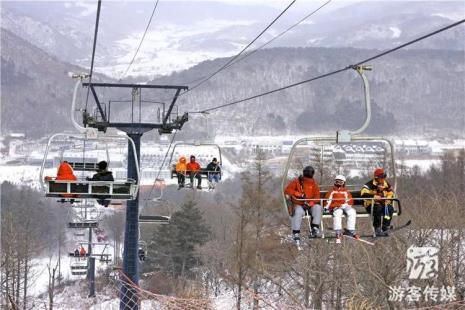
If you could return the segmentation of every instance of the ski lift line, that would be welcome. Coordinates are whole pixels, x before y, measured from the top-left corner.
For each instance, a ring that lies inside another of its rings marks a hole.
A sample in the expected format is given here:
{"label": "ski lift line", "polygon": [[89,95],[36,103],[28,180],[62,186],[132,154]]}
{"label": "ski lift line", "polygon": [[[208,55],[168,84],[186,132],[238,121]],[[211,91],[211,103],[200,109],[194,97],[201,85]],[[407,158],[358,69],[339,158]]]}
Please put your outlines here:
{"label": "ski lift line", "polygon": [[[297,22],[286,29],[268,41],[256,48],[250,52],[235,60],[225,67],[225,69],[229,68],[235,64],[240,62],[248,57],[249,57],[270,44],[285,34],[301,24],[320,10],[325,6],[329,4],[332,0],[329,0],[305,16]],[[206,78],[206,76],[202,77],[182,84],[191,84]]]}
{"label": "ski lift line", "polygon": [[435,35],[440,33],[444,31],[455,27],[465,22],[465,18],[461,20],[456,22],[432,32],[415,39],[396,47],[366,59],[357,63],[350,67],[355,67],[371,61],[386,55],[403,48],[415,43],[423,40],[427,38]]}
{"label": "ski lift line", "polygon": [[273,25],[276,21],[280,19],[283,14],[297,1],[293,0],[273,21],[269,24],[249,43],[237,54],[234,56],[222,66],[204,79],[197,84],[192,87],[184,92],[179,94],[179,96],[185,95],[186,94],[199,87],[219,73],[225,69],[235,61],[241,55],[254,43]]}
{"label": "ski lift line", "polygon": [[[94,65],[95,55],[97,40],[98,30],[100,15],[101,4],[101,0],[98,0],[97,7],[94,36],[93,45],[92,51],[91,64],[89,75],[89,80],[90,84],[92,80],[93,69]],[[85,110],[87,110],[88,103],[90,90],[88,87],[87,92],[86,99]]]}
{"label": "ski lift line", "polygon": [[459,21],[444,27],[403,44],[396,47],[375,55],[362,61],[358,61],[356,64],[347,66],[347,67],[336,70],[305,80],[285,86],[249,97],[221,105],[201,110],[189,112],[190,113],[205,113],[223,108],[244,102],[268,95],[273,93],[282,91],[291,88],[317,80],[331,76],[345,71],[351,69],[355,69],[359,66],[365,63],[379,58],[418,42],[452,28],[464,23],[465,19]]}
{"label": "ski lift line", "polygon": [[329,76],[337,74],[350,69],[350,67],[337,70],[318,76],[302,81],[292,84],[275,89],[270,91],[242,99],[229,103],[206,109],[192,112],[188,113],[207,113],[213,111],[233,105],[241,103],[247,101],[265,96],[273,93],[278,92],[304,84],[317,80],[325,78]]}
{"label": "ski lift line", "polygon": [[325,6],[331,2],[333,0],[329,0],[323,4],[319,7],[310,13],[305,16],[296,23],[292,25],[288,28],[268,41],[263,44],[257,48],[246,54],[242,57],[231,63],[227,68],[241,61],[257,52],[259,50],[270,44],[279,38],[305,21],[320,10]]}
{"label": "ski lift line", "polygon": [[149,193],[144,200],[144,207],[148,206],[147,205],[147,202],[151,196],[155,187],[157,180],[159,180],[159,177],[164,165],[171,148],[172,144],[173,145],[177,132],[178,131],[175,131],[172,137],[169,145],[166,152],[163,160],[160,166],[156,176],[153,184]]}
{"label": "ski lift line", "polygon": [[145,30],[140,42],[133,57],[125,71],[119,78],[120,81],[128,72],[130,68],[134,62],[137,55],[141,47],[146,35],[148,30],[150,26],[155,13],[159,2],[159,0],[156,0],[156,2],[152,12]]}

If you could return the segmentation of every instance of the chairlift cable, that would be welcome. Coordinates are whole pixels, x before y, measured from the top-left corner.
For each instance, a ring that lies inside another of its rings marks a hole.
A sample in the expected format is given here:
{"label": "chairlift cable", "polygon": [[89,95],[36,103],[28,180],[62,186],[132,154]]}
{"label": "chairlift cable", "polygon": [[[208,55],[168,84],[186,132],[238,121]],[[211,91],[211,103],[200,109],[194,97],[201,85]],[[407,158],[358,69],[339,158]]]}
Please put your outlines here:
{"label": "chairlift cable", "polygon": [[231,58],[222,66],[197,84],[185,91],[181,93],[180,93],[178,97],[186,94],[199,87],[219,73],[228,67],[233,62],[237,60],[239,56],[240,56],[254,43],[285,13],[297,0],[293,0],[278,16],[274,18],[272,22],[270,23],[249,43],[237,54]]}
{"label": "chairlift cable", "polygon": [[[98,30],[100,15],[101,4],[101,0],[98,0],[97,7],[94,36],[93,44],[91,61],[91,65],[89,75],[89,85],[92,81],[92,79],[94,64],[96,47],[97,43]],[[85,107],[85,111],[87,111],[88,101],[89,99],[90,87],[88,87],[87,90],[86,102]]]}
{"label": "chairlift cable", "polygon": [[139,44],[133,57],[128,66],[124,72],[119,78],[120,81],[128,72],[130,68],[134,62],[137,55],[141,47],[149,28],[151,24],[152,20],[157,8],[159,1],[160,0],[156,0],[156,1],[155,5],[153,9],[147,25],[143,35]]}
{"label": "chairlift cable", "polygon": [[[246,54],[232,62],[224,68],[226,69],[243,60],[248,57],[249,57],[270,44],[305,21],[316,13],[333,0],[329,0],[305,16],[297,22],[286,29],[268,41]],[[205,78],[207,76],[204,76],[188,82],[181,84],[191,84],[201,80]]]}
{"label": "chairlift cable", "polygon": [[355,64],[317,76],[312,78],[295,83],[272,90],[266,92],[242,99],[221,105],[201,110],[190,112],[188,113],[206,113],[226,107],[261,97],[277,92],[304,84],[327,77],[331,76],[353,68],[364,63],[371,61],[384,56],[398,50],[425,39],[432,36],[436,35],[444,31],[457,26],[464,23],[465,19],[459,21],[444,27],[415,39],[391,49],[373,56],[362,61],[360,61]]}
{"label": "chairlift cable", "polygon": [[153,184],[149,193],[144,200],[144,207],[146,207],[147,203],[147,202],[151,196],[155,187],[157,181],[159,177],[164,165],[168,155],[174,142],[177,132],[178,131],[175,131],[172,137],[169,145],[166,152],[163,160],[160,166],[156,176]]}

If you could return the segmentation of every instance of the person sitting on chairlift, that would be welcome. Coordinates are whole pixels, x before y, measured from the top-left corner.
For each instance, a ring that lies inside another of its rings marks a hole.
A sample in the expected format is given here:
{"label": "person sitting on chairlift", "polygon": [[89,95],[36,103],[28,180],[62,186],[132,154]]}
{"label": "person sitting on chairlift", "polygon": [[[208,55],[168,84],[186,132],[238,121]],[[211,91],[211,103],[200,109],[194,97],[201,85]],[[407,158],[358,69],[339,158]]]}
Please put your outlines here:
{"label": "person sitting on chairlift", "polygon": [[383,168],[376,168],[374,172],[374,177],[361,188],[361,197],[365,198],[364,203],[366,209],[368,213],[371,213],[371,209],[373,205],[373,226],[375,229],[376,236],[388,236],[390,227],[391,219],[393,215],[394,211],[391,198],[395,197],[390,184],[385,179],[387,176]]}
{"label": "person sitting on chairlift", "polygon": [[187,171],[189,175],[191,188],[192,187],[193,189],[194,183],[194,176],[197,180],[197,189],[202,189],[201,184],[202,178],[200,173],[201,167],[196,161],[195,159],[196,159],[194,155],[190,155],[190,161],[187,165]]}
{"label": "person sitting on chairlift", "polygon": [[206,168],[208,175],[209,189],[214,189],[216,185],[212,182],[218,183],[221,178],[221,168],[219,163],[218,163],[216,158],[213,158],[211,162],[208,164]]}
{"label": "person sitting on chairlift", "polygon": [[318,184],[313,178],[315,171],[312,166],[306,166],[303,170],[303,174],[292,180],[285,189],[285,195],[289,198],[288,209],[289,216],[291,217],[291,222],[293,238],[296,243],[300,243],[300,231],[302,219],[307,213],[312,217],[310,238],[317,238],[321,237],[320,227],[323,210],[322,206],[318,203],[320,199],[320,190]]}
{"label": "person sitting on chairlift", "polygon": [[[74,175],[74,171],[71,165],[66,161],[62,161],[59,166],[57,171],[57,175],[55,179],[55,180],[60,181],[58,180],[67,181],[76,181],[77,177]],[[70,194],[63,194],[62,197],[69,198],[74,197],[74,195]],[[48,181],[52,180],[53,178],[47,175],[44,179]],[[65,202],[65,198],[61,199],[61,203]],[[74,199],[70,199],[70,203],[74,203]]]}
{"label": "person sitting on chairlift", "polygon": [[87,253],[84,247],[83,248],[82,244],[79,252],[79,254],[84,261]]}
{"label": "person sitting on chairlift", "polygon": [[[92,181],[114,181],[114,176],[113,178],[112,172],[107,170],[108,164],[106,161],[101,161],[97,164],[98,166],[98,171],[91,177],[93,178],[87,178],[87,180]],[[96,201],[103,206],[108,207],[110,203],[110,200],[100,199]]]}
{"label": "person sitting on chairlift", "polygon": [[183,156],[182,155],[179,159],[178,163],[176,164],[175,169],[177,175],[178,183],[178,189],[180,189],[184,187],[185,185],[185,178],[187,169],[186,158]]}
{"label": "person sitting on chairlift", "polygon": [[143,248],[139,248],[138,251],[138,256],[140,261],[145,261],[145,250]]}
{"label": "person sitting on chairlift", "polygon": [[[341,241],[343,234],[358,239],[359,237],[355,230],[356,224],[356,210],[352,207],[354,203],[351,193],[345,188],[346,178],[342,175],[337,175],[335,178],[333,187],[325,195],[326,202],[325,209],[327,208],[331,212],[333,219],[333,228],[336,238],[336,243],[341,243]],[[347,217],[347,228],[343,233],[342,226],[342,217],[345,213]]]}
{"label": "person sitting on chairlift", "polygon": [[80,253],[79,249],[76,248],[74,252],[74,256],[77,257],[81,256],[80,255]]}

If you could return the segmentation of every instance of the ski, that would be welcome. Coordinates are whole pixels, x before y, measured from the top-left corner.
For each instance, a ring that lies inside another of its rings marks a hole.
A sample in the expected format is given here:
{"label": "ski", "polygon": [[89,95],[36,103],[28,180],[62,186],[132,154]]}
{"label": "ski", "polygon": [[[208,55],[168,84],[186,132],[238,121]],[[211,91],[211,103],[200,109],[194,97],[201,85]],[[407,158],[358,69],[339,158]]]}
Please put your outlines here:
{"label": "ski", "polygon": [[391,226],[390,232],[395,232],[403,229],[411,225],[412,221],[413,220],[408,220],[406,223],[400,226],[395,227]]}
{"label": "ski", "polygon": [[374,243],[361,238],[356,238],[352,236],[346,235],[342,236],[345,238],[347,238],[361,242],[369,245],[373,246],[376,244]]}

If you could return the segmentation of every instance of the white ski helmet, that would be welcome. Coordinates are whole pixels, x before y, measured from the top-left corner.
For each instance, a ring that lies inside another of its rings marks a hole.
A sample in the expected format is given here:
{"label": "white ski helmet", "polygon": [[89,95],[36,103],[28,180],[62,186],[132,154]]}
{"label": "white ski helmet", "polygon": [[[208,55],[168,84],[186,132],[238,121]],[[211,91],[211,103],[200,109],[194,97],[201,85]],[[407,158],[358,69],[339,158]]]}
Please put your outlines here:
{"label": "white ski helmet", "polygon": [[335,178],[335,180],[340,180],[344,182],[345,184],[346,180],[345,176],[341,175],[337,175]]}

